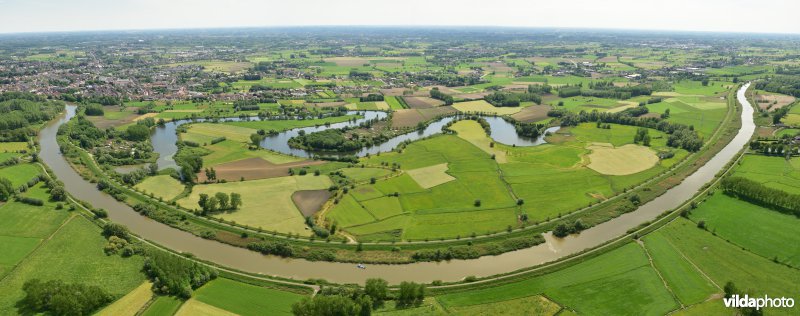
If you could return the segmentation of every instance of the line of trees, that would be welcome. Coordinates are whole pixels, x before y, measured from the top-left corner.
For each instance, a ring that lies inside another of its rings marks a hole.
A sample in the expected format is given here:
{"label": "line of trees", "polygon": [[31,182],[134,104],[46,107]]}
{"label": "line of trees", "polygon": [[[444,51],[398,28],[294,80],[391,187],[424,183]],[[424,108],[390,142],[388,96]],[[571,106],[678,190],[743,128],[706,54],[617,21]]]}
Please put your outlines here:
{"label": "line of trees", "polygon": [[394,299],[398,308],[404,308],[421,304],[425,297],[426,290],[425,285],[411,282],[402,282],[395,296],[389,293],[388,284],[385,280],[377,278],[367,280],[364,288],[356,287],[323,287],[315,297],[306,298],[292,306],[292,311],[295,316],[358,315],[367,316],[372,314],[373,309],[383,306],[386,300]]}
{"label": "line of trees", "polygon": [[238,209],[242,204],[241,194],[234,192],[229,195],[224,192],[218,192],[213,196],[203,193],[200,194],[198,204],[201,207],[203,215],[205,215],[219,211],[230,211]]}
{"label": "line of trees", "polygon": [[537,104],[541,104],[541,95],[534,93],[514,93],[508,92],[496,91],[491,94],[484,97],[485,100],[491,104],[498,107],[516,107],[520,106],[521,102],[533,102]]}
{"label": "line of trees", "polygon": [[448,95],[442,92],[437,88],[433,88],[430,92],[430,94],[431,98],[439,100],[444,101],[446,105],[452,105],[454,101],[454,98],[450,95]]}
{"label": "line of trees", "polygon": [[722,188],[724,193],[758,205],[785,213],[800,217],[800,195],[796,194],[791,194],[784,191],[768,187],[761,183],[742,177],[728,177],[722,180]]}

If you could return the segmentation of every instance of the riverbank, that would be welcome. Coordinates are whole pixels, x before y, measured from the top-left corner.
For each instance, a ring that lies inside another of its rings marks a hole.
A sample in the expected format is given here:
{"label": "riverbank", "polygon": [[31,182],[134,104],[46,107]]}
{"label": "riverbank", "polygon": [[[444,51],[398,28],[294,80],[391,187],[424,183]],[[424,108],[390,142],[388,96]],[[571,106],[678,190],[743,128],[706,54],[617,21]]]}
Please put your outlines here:
{"label": "riverbank", "polygon": [[[371,265],[366,269],[358,271],[350,264],[323,262],[311,262],[303,260],[265,257],[240,248],[235,248],[180,232],[142,217],[125,206],[129,210],[128,215],[138,218],[130,222],[139,225],[159,225],[167,230],[164,234],[174,238],[157,237],[169,248],[191,252],[199,258],[213,258],[211,260],[224,265],[228,262],[239,269],[251,272],[270,271],[269,273],[297,279],[322,278],[335,282],[363,282],[366,278],[379,276],[389,279],[393,283],[405,280],[409,280],[426,282],[437,279],[448,281],[456,281],[467,275],[486,276],[501,273],[498,269],[508,271],[538,264],[545,258],[562,257],[567,254],[561,251],[559,256],[548,255],[533,261],[531,255],[543,251],[534,249],[546,249],[546,253],[553,253],[549,248],[555,246],[565,250],[564,244],[552,238],[546,238],[546,244],[501,255],[471,260],[456,260],[441,263],[429,262],[399,266],[389,265]],[[99,194],[90,183],[88,186],[94,193],[116,202],[108,196]],[[577,237],[592,235],[593,227]],[[135,232],[140,233],[134,225],[125,223]],[[81,191],[71,189],[69,184],[66,189],[71,193]],[[112,220],[117,221],[114,217],[126,216],[112,214]],[[76,173],[72,171],[78,181],[82,180]],[[98,205],[93,201],[94,207],[103,207]],[[69,183],[60,175],[61,180]],[[636,227],[638,222],[630,227]],[[67,165],[68,170],[73,170]],[[626,227],[622,232],[630,228]]]}

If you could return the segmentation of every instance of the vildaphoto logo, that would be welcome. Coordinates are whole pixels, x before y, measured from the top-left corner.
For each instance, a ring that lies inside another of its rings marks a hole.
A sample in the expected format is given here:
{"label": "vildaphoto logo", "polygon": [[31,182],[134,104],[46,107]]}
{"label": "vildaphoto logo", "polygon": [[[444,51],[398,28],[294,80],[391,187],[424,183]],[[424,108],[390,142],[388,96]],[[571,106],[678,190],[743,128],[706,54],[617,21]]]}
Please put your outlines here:
{"label": "vildaphoto logo", "polygon": [[763,297],[750,297],[746,294],[742,296],[736,294],[723,299],[725,306],[731,308],[754,308],[757,310],[767,307],[780,308],[790,308],[794,307],[794,299],[785,297],[775,298],[771,298],[766,295]]}

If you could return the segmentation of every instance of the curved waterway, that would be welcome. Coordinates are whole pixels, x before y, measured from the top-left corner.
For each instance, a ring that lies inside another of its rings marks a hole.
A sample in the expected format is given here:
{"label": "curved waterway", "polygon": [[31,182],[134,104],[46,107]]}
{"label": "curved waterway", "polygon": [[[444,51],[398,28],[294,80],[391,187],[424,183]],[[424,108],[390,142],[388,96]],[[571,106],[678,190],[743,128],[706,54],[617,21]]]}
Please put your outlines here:
{"label": "curved waterway", "polygon": [[[324,125],[290,129],[264,138],[259,145],[263,148],[288,155],[307,158],[316,156],[331,155],[330,153],[318,153],[290,147],[288,143],[289,139],[304,133],[308,134],[330,129],[339,129],[357,126],[365,122],[373,120],[382,120],[387,117],[387,113],[379,111],[349,111],[347,115],[358,115],[362,117],[353,121],[348,121]],[[180,125],[193,122],[204,122],[206,119],[187,120],[176,120],[157,127],[150,138],[155,152],[159,154],[157,162],[159,169],[174,167],[175,163],[173,157],[177,150],[178,137],[176,131]],[[442,133],[442,128],[455,119],[454,115],[440,119],[429,124],[424,130],[411,132],[394,137],[381,144],[365,148],[349,154],[361,157],[394,150],[400,144],[407,141],[413,141],[437,134]],[[514,125],[499,117],[483,117],[490,125],[491,132],[490,137],[502,144],[517,146],[534,146],[545,143],[544,138],[546,133],[535,139],[519,136]],[[241,121],[241,118],[226,118],[219,121]],[[545,132],[556,132],[560,127],[550,127]]]}
{"label": "curved waterway", "polygon": [[637,210],[586,230],[580,234],[561,239],[555,239],[549,234],[545,235],[546,242],[537,246],[494,256],[487,256],[471,260],[453,260],[446,262],[428,262],[399,265],[367,265],[365,269],[358,269],[354,264],[325,262],[313,262],[301,259],[289,259],[263,255],[240,248],[201,238],[165,225],[139,215],[129,207],[96,190],[94,185],[82,179],[68,164],[60,153],[55,139],[58,127],[74,115],[74,107],[69,107],[66,116],[54,121],[40,132],[41,158],[66,185],[66,190],[76,198],[87,201],[108,211],[111,220],[128,226],[134,233],[174,250],[193,253],[198,258],[243,271],[303,280],[310,278],[320,278],[339,283],[364,283],[367,278],[381,277],[394,284],[404,281],[429,282],[433,280],[455,281],[471,275],[481,277],[504,273],[552,261],[597,246],[622,235],[629,229],[637,226],[643,222],[655,219],[662,212],[675,208],[693,196],[704,184],[709,182],[748,142],[755,129],[753,118],[753,109],[744,96],[747,84],[738,93],[738,99],[743,105],[742,126],[734,139],[705,165],[661,196],[641,206]]}

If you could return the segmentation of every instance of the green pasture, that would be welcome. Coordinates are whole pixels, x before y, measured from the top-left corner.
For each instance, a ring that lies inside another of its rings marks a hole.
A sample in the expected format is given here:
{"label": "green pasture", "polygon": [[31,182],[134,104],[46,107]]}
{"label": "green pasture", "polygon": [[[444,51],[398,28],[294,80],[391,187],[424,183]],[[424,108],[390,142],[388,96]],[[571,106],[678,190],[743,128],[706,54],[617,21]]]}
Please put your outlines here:
{"label": "green pasture", "polygon": [[299,302],[305,296],[298,294],[243,283],[223,278],[218,278],[197,290],[194,294],[194,299],[202,302],[242,316],[255,315],[292,315],[291,307],[295,302]]}
{"label": "green pasture", "polygon": [[720,193],[710,197],[697,208],[691,212],[690,219],[695,222],[703,221],[708,229],[724,239],[729,241],[765,258],[772,259],[797,267],[800,265],[800,221],[797,217],[761,207]]}
{"label": "green pasture", "polygon": [[437,298],[447,309],[499,302],[542,294],[561,305],[574,310],[579,314],[604,315],[636,314],[641,315],[662,315],[678,307],[675,301],[651,266],[643,249],[635,244],[629,244],[611,252],[576,265],[548,274],[494,287],[442,295]]}

